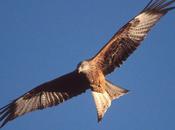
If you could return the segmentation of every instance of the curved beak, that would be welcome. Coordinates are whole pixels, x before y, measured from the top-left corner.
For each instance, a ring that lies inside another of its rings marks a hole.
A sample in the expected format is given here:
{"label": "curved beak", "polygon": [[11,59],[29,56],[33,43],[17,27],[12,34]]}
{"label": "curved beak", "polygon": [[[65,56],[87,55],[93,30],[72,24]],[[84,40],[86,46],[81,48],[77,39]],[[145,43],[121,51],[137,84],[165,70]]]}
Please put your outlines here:
{"label": "curved beak", "polygon": [[78,68],[78,73],[80,74],[82,71],[81,67]]}

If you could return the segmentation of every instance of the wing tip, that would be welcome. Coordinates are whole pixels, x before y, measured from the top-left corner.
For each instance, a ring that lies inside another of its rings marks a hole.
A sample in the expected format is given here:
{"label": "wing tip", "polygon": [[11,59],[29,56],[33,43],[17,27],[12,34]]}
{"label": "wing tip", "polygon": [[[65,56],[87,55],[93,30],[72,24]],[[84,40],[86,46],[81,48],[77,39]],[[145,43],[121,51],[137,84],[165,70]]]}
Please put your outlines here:
{"label": "wing tip", "polygon": [[10,116],[9,108],[10,104],[9,104],[1,108],[0,109],[0,130],[9,120],[9,114]]}
{"label": "wing tip", "polygon": [[7,122],[3,122],[0,126],[0,130],[3,126],[4,128],[4,125],[9,121],[5,121]]}
{"label": "wing tip", "polygon": [[150,1],[143,10],[142,12],[149,11],[159,11],[165,13],[166,13],[171,10],[175,9],[174,5],[173,7],[168,7],[171,5],[175,2],[175,0],[169,0],[171,1],[166,0],[168,1],[164,0],[150,0]]}

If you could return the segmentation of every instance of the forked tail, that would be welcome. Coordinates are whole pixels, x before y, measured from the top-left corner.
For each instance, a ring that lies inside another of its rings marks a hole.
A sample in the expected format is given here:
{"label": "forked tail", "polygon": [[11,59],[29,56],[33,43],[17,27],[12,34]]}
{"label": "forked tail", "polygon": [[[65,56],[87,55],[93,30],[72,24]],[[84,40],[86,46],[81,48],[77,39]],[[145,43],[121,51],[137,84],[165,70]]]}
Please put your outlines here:
{"label": "forked tail", "polygon": [[108,81],[106,79],[106,88],[105,89],[109,96],[110,96],[111,100],[113,100],[119,98],[119,97],[124,95],[125,94],[129,92],[129,90],[127,90],[118,86],[114,85]]}
{"label": "forked tail", "polygon": [[93,97],[95,102],[97,111],[98,121],[99,122],[101,121],[105,113],[110,106],[111,105],[111,101],[120,97],[121,96],[126,95],[124,94],[128,93],[128,90],[124,89],[114,85],[108,81],[106,80],[105,92],[101,93],[93,91],[92,92]]}

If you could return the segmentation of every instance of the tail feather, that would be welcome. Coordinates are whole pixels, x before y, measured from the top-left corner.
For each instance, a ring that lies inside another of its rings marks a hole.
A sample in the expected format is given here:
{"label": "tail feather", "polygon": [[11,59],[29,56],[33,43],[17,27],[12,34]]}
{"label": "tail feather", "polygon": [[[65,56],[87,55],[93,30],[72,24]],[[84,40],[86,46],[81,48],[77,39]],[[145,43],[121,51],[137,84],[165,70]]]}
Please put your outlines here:
{"label": "tail feather", "polygon": [[108,92],[101,93],[93,91],[92,90],[92,94],[96,105],[97,113],[98,121],[99,123],[102,119],[105,113],[110,106],[111,104],[111,100],[108,94],[106,93]]}
{"label": "tail feather", "polygon": [[129,92],[129,90],[124,89],[118,86],[114,85],[108,81],[106,81],[106,88],[105,89],[109,96],[110,96],[111,100],[113,100],[119,98],[119,97],[124,95],[125,94]]}
{"label": "tail feather", "polygon": [[110,107],[112,100],[119,98],[119,97],[124,95],[124,94],[128,93],[128,90],[121,88],[117,86],[115,86],[109,82],[107,80],[106,82],[105,91],[103,93],[94,91],[92,91],[92,94],[96,105],[98,120],[99,123],[101,121],[108,108]]}

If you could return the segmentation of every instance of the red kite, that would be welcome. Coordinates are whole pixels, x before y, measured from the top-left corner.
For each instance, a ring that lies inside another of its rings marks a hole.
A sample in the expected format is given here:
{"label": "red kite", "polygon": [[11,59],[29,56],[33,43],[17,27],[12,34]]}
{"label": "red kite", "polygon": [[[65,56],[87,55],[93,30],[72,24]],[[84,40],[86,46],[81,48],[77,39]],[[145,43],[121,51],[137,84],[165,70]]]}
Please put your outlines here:
{"label": "red kite", "polygon": [[0,127],[2,127],[8,122],[12,120],[29,112],[57,105],[67,100],[84,92],[88,89],[91,89],[92,93],[96,106],[98,118],[98,122],[101,121],[105,113],[111,104],[112,100],[117,99],[122,96],[129,91],[118,86],[114,85],[107,80],[106,80],[105,76],[113,72],[115,68],[119,67],[137,47],[138,47],[152,27],[159,21],[161,17],[171,10],[175,8],[175,6],[171,7],[170,6],[175,0],[151,0],[145,8],[135,17],[131,20],[119,30],[105,46],[92,58],[88,60],[81,62],[73,72],[69,73],[51,81],[42,84],[14,100],[9,104],[5,106],[0,109],[0,122],[2,122]]}

